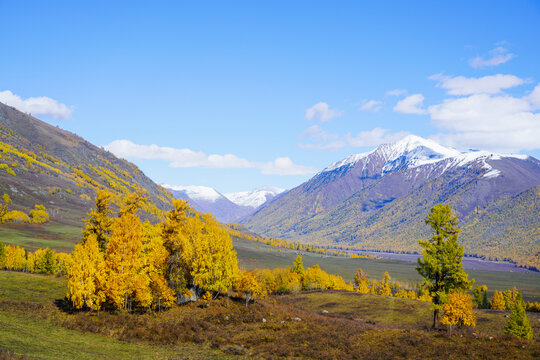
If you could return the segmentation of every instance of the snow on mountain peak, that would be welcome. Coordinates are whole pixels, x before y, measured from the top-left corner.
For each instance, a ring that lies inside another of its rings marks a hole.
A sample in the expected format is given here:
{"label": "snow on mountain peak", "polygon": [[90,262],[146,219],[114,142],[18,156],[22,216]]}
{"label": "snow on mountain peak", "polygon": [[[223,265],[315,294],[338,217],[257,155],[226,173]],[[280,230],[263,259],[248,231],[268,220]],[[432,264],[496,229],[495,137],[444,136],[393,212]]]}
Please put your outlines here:
{"label": "snow on mountain peak", "polygon": [[215,201],[224,196],[213,188],[204,186],[198,186],[190,185],[192,186],[174,185],[162,184],[163,187],[176,191],[184,191],[191,199],[198,200]]}
{"label": "snow on mountain peak", "polygon": [[384,160],[381,176],[399,168],[413,168],[429,164],[433,164],[445,160],[449,160],[446,169],[456,166],[463,166],[468,163],[475,161],[482,161],[484,168],[489,171],[483,177],[490,178],[499,176],[502,173],[487,163],[486,160],[498,160],[504,157],[512,157],[524,160],[529,157],[526,155],[503,155],[485,151],[477,151],[461,152],[455,149],[443,146],[432,140],[423,138],[415,135],[409,135],[393,143],[384,144],[369,152],[351,155],[343,160],[334,163],[322,171],[325,172],[332,171],[341,167],[354,165],[361,160],[367,158],[373,154],[377,154]]}
{"label": "snow on mountain peak", "polygon": [[281,193],[286,190],[276,187],[270,186],[266,186],[255,190],[250,191],[229,193],[224,194],[229,200],[238,205],[250,207],[257,208],[264,203],[269,199]]}

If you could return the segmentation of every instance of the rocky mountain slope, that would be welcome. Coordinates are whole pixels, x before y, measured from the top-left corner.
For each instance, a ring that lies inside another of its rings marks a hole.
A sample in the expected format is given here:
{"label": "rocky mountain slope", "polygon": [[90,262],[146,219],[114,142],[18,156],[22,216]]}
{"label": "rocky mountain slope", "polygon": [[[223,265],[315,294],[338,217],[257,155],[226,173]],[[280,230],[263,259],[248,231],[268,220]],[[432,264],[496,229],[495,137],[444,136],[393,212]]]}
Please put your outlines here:
{"label": "rocky mountain slope", "polygon": [[264,235],[297,241],[384,251],[419,251],[418,238],[429,236],[429,230],[423,222],[431,207],[438,203],[448,203],[455,210],[463,230],[460,236],[467,253],[497,259],[510,259],[522,265],[538,267],[540,263],[540,164],[537,159],[522,155],[508,156],[482,151],[460,152],[416,136],[409,136],[395,143],[382,145],[370,152],[351,156],[326,168],[311,179],[262,207],[244,222],[249,229]]}
{"label": "rocky mountain slope", "polygon": [[116,157],[109,152],[90,143],[77,135],[53,126],[4,104],[0,103],[0,194],[7,193],[13,201],[12,209],[27,211],[37,204],[44,204],[51,216],[51,221],[76,226],[82,226],[81,219],[93,205],[93,199],[96,190],[101,188],[110,190],[118,202],[125,195],[138,189],[144,189],[152,203],[146,209],[148,214],[157,213],[161,209],[169,209],[172,198],[172,194],[152,181],[132,163]]}

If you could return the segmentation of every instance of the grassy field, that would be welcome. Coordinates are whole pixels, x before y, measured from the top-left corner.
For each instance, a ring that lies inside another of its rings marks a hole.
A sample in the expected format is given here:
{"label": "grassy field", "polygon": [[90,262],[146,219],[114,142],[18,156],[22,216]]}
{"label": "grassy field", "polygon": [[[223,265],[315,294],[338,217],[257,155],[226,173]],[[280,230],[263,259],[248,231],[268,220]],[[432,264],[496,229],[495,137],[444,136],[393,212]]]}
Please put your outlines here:
{"label": "grassy field", "polygon": [[[345,318],[364,321],[392,328],[421,330],[430,328],[433,314],[431,304],[423,302],[393,297],[335,291],[327,291],[325,292],[308,292],[296,295],[286,295],[278,297],[281,302],[292,304],[299,308],[315,312],[328,311],[328,316]],[[477,323],[475,331],[490,336],[504,336],[503,330],[508,320],[505,316],[510,313],[506,311],[484,310],[476,309]],[[527,313],[530,322],[537,340],[540,340],[540,313]]]}
{"label": "grassy field", "polygon": [[194,344],[185,344],[173,346],[163,346],[133,341],[128,342],[88,332],[84,332],[59,326],[67,316],[54,305],[56,300],[63,299],[67,291],[65,277],[58,277],[14,272],[0,271],[0,350],[8,351],[18,355],[25,355],[33,359],[94,359],[98,358],[117,359],[225,359],[231,357],[220,351]]}
{"label": "grassy field", "polygon": [[[0,282],[3,290],[0,294],[0,350],[39,359],[268,359],[283,358],[306,359],[418,359],[420,350],[422,358],[485,359],[534,359],[540,357],[540,343],[523,341],[501,334],[505,321],[504,312],[491,313],[487,311],[478,312],[478,327],[472,330],[455,330],[451,337],[446,331],[426,331],[431,317],[429,305],[418,301],[335,291],[302,293],[282,296],[273,296],[245,307],[243,299],[222,297],[201,306],[201,302],[173,308],[163,313],[132,314],[125,312],[92,314],[85,312],[65,313],[53,303],[65,294],[66,278],[0,271]],[[528,314],[538,336],[539,314]],[[321,310],[327,310],[329,314],[323,315]]]}
{"label": "grassy field", "polygon": [[[326,257],[316,254],[302,253],[305,267],[320,264],[321,268],[329,273],[340,275],[347,281],[352,281],[357,269],[361,268],[369,274],[370,278],[379,280],[387,270],[393,279],[406,283],[417,283],[422,281],[415,268],[415,264],[410,262],[388,259],[355,259],[331,256]],[[514,286],[521,290],[526,301],[540,301],[540,272],[529,272],[525,273],[496,271],[466,270],[471,278],[476,278],[476,284],[484,284],[488,286],[488,293],[490,297],[493,290],[503,290],[510,289]],[[296,252],[284,249],[280,252],[267,245],[247,240],[235,238],[234,245],[238,255],[240,266],[247,269],[260,268],[270,268],[292,266]]]}
{"label": "grassy field", "polygon": [[14,245],[18,245],[30,250],[47,247],[61,251],[70,252],[76,243],[81,240],[82,236],[80,227],[56,223],[50,223],[46,224],[3,224],[0,228],[0,239],[5,244]]}

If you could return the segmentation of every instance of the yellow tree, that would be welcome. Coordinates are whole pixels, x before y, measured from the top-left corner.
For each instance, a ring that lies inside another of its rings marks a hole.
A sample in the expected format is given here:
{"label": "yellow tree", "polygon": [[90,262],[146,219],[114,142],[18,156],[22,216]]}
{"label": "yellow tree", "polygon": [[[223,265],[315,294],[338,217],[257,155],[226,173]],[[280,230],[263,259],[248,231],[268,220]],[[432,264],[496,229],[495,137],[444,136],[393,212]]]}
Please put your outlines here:
{"label": "yellow tree", "polygon": [[[168,307],[172,305],[175,300],[174,291],[168,287],[165,277],[167,266],[167,260],[170,254],[163,244],[163,239],[161,236],[161,228],[160,224],[155,226],[146,220],[143,224],[144,237],[143,246],[143,265],[140,274],[144,278],[144,282],[150,287],[147,291],[143,284],[136,293],[136,300],[142,303],[147,301],[149,292],[154,309],[160,310],[162,306]],[[143,293],[139,290],[145,290]]]}
{"label": "yellow tree", "polygon": [[76,309],[81,309],[87,307],[93,310],[99,310],[105,299],[103,288],[105,284],[104,273],[104,257],[101,251],[100,252],[96,234],[87,237],[86,242],[82,242],[76,245],[71,257],[68,274],[68,292],[67,296],[71,301],[73,305]]}
{"label": "yellow tree", "polygon": [[378,293],[379,295],[388,296],[392,296],[392,291],[390,285],[390,280],[391,280],[390,276],[388,272],[385,272],[382,279]]}
{"label": "yellow tree", "polygon": [[185,293],[189,286],[188,282],[191,271],[191,262],[193,258],[193,247],[190,238],[192,231],[192,217],[188,216],[189,206],[184,200],[173,200],[173,209],[167,213],[166,219],[162,229],[162,235],[165,247],[170,254],[167,265],[167,277],[174,290],[179,294]]}
{"label": "yellow tree", "polygon": [[[107,298],[115,307],[127,309],[131,304],[130,300],[134,293],[135,289],[139,292],[148,290],[142,287],[142,281],[138,278],[142,264],[141,260],[144,234],[141,222],[137,215],[133,213],[126,212],[115,220],[112,227],[112,233],[109,239],[107,247],[107,254],[105,262],[106,284],[105,290]],[[139,298],[142,298],[142,294],[138,294]]]}
{"label": "yellow tree", "polygon": [[34,209],[29,212],[29,214],[32,223],[39,223],[37,224],[48,222],[49,220],[49,215],[44,205],[40,205],[36,204]]}
{"label": "yellow tree", "polygon": [[505,310],[506,306],[504,297],[502,293],[496,290],[495,289],[492,299],[490,303],[490,308],[496,310]]}
{"label": "yellow tree", "polygon": [[238,271],[238,264],[236,252],[233,248],[232,240],[229,235],[211,215],[207,214],[202,216],[202,229],[196,228],[192,237],[193,257],[191,275],[194,285],[202,289],[213,292],[222,293],[233,287],[234,283],[234,278]]}
{"label": "yellow tree", "polygon": [[88,218],[84,219],[85,227],[83,230],[83,242],[91,235],[96,235],[100,250],[105,253],[107,244],[111,231],[111,227],[113,221],[111,217],[112,213],[110,209],[110,205],[113,195],[105,190],[98,190],[96,194],[95,201],[96,208],[92,210],[87,214]]}
{"label": "yellow tree", "polygon": [[9,205],[12,201],[8,194],[3,194],[2,199],[2,200],[4,204],[2,205],[0,205],[0,223],[3,223],[4,221],[5,215],[7,214]]}
{"label": "yellow tree", "polygon": [[355,282],[356,286],[356,289],[358,292],[366,294],[369,293],[369,289],[368,285],[369,279],[367,272],[365,272],[360,268],[359,268],[356,273],[354,277]]}
{"label": "yellow tree", "polygon": [[266,291],[263,285],[257,278],[253,273],[246,270],[242,270],[238,278],[236,286],[237,290],[245,294],[245,302],[246,307],[251,299],[257,296],[264,298],[266,295]]}
{"label": "yellow tree", "polygon": [[443,310],[444,314],[441,320],[441,324],[450,325],[450,330],[453,325],[464,326],[476,326],[476,317],[474,313],[472,298],[467,294],[457,292],[453,292],[448,295],[448,299],[443,306]]}

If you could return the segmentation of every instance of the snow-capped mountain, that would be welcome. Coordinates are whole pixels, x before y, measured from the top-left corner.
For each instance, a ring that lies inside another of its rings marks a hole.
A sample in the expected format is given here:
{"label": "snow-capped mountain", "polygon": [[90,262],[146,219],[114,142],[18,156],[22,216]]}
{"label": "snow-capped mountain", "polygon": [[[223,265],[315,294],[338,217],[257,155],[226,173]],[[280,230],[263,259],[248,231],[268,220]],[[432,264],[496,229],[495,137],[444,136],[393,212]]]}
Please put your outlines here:
{"label": "snow-capped mountain", "polygon": [[[540,227],[540,201],[536,200],[540,193],[540,160],[524,155],[505,155],[484,151],[461,152],[421,137],[410,135],[394,143],[382,145],[366,153],[352,155],[329,166],[306,182],[264,205],[244,222],[250,230],[268,236],[300,241],[330,244],[340,243],[367,249],[417,251],[418,238],[426,235],[429,229],[425,228],[423,221],[433,205],[443,202],[451,204],[463,226],[462,237],[468,253],[502,256],[517,251],[510,246],[516,245],[503,237],[516,237],[521,231],[520,240],[529,244],[520,248],[523,253],[538,253],[537,234],[529,234],[529,230]],[[523,219],[514,219],[520,213]],[[522,225],[516,225],[516,221],[523,221]]]}
{"label": "snow-capped mountain", "polygon": [[485,169],[490,170],[484,175],[487,177],[497,177],[501,172],[493,168],[485,160],[501,160],[501,158],[515,158],[524,160],[529,157],[526,155],[503,155],[485,151],[477,151],[461,152],[455,149],[445,147],[432,140],[426,139],[413,135],[409,135],[395,143],[382,145],[370,152],[352,155],[327,167],[323,172],[333,171],[342,167],[351,167],[364,160],[364,169],[371,157],[377,157],[385,162],[381,170],[382,176],[393,171],[414,168],[426,165],[432,165],[440,162],[444,162],[444,168],[443,172],[456,167],[464,166],[468,163],[478,161],[482,162]]}
{"label": "snow-capped mountain", "polygon": [[270,186],[266,186],[261,188],[250,191],[242,192],[238,192],[228,193],[224,194],[229,200],[238,205],[243,206],[250,207],[255,209],[285,191],[285,189]]}
{"label": "snow-capped mountain", "polygon": [[171,190],[179,192],[184,194],[192,200],[202,200],[207,201],[214,202],[223,197],[223,195],[213,188],[209,187],[201,186],[190,186],[174,185],[162,184],[162,186]]}
{"label": "snow-capped mountain", "polygon": [[214,188],[203,186],[192,186],[162,184],[162,186],[170,190],[177,199],[189,200],[190,203],[197,211],[205,213],[211,213],[220,221],[226,223],[235,222],[246,217],[256,210],[262,204],[272,199],[278,194],[285,190],[275,187],[264,187],[253,191],[222,194]]}

